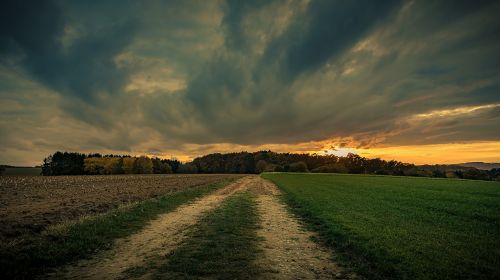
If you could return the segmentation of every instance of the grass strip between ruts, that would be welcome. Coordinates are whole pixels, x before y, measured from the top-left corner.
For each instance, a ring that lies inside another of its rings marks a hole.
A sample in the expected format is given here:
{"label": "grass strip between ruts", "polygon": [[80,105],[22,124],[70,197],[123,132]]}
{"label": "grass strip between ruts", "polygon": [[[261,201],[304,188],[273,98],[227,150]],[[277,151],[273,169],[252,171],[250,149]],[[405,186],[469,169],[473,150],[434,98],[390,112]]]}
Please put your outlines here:
{"label": "grass strip between ruts", "polygon": [[162,264],[158,266],[155,277],[159,279],[198,279],[202,278],[231,279],[254,279],[260,274],[260,268],[254,263],[259,253],[258,245],[259,239],[257,232],[259,220],[254,198],[249,192],[234,195],[225,201],[222,206],[206,214],[190,233],[187,241],[168,255]]}

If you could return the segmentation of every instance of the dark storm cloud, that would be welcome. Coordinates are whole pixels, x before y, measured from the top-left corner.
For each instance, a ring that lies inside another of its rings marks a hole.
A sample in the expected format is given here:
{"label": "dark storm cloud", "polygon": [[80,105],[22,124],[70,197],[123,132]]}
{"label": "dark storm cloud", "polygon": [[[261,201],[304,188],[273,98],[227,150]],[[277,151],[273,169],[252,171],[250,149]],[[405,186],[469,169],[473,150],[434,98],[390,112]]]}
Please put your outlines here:
{"label": "dark storm cloud", "polygon": [[222,22],[223,25],[226,30],[226,43],[229,48],[240,49],[247,49],[248,39],[245,35],[245,31],[242,25],[241,19],[246,15],[251,12],[265,7],[266,5],[271,3],[271,1],[261,0],[249,1],[227,0],[224,7],[225,13]]}
{"label": "dark storm cloud", "polygon": [[[364,147],[378,144],[425,144],[467,141],[498,140],[498,108],[484,105],[500,104],[500,22],[498,1],[286,1],[151,1],[2,1],[0,13],[0,78],[1,116],[0,129],[11,132],[9,136],[0,138],[0,147],[12,150],[16,138],[31,139],[37,143],[55,143],[70,148],[134,150],[153,151],[178,148],[185,144],[200,144],[212,148],[221,143],[235,144],[297,143],[335,138],[348,147],[345,137]],[[445,111],[439,118],[414,117],[423,114]],[[54,140],[49,132],[58,131],[60,140]],[[25,140],[22,147],[34,147],[34,142]],[[29,129],[39,126],[44,130],[36,133]],[[190,151],[202,151],[204,147],[189,147]]]}
{"label": "dark storm cloud", "polygon": [[263,58],[265,64],[277,57],[283,56],[282,64],[279,70],[284,73],[290,82],[303,72],[312,71],[320,67],[330,59],[340,55],[355,43],[380,21],[386,18],[389,13],[398,7],[401,1],[396,0],[374,1],[334,1],[322,0],[311,2],[305,15],[292,24],[286,33],[270,43]]}
{"label": "dark storm cloud", "polygon": [[0,47],[3,53],[8,52],[15,52],[20,47],[24,48],[40,56],[41,55],[48,52],[52,49],[56,48],[56,41],[62,33],[64,21],[61,15],[61,10],[51,2],[47,1],[3,1],[2,5],[0,23],[1,21],[1,37],[2,43]]}
{"label": "dark storm cloud", "polygon": [[[290,111],[279,109],[285,106],[290,110],[293,106],[290,102],[291,93],[287,86],[301,73],[316,70],[349,48],[378,23],[399,6],[399,1],[381,1],[376,4],[369,2],[361,5],[359,1],[340,2],[330,1],[313,1],[307,7],[305,12],[292,19],[284,33],[269,42],[263,55],[259,56],[252,53],[248,46],[250,41],[256,39],[246,35],[250,33],[242,27],[245,17],[259,9],[266,9],[265,4],[269,1],[259,2],[228,1],[222,23],[225,31],[225,50],[206,64],[201,72],[190,81],[187,92],[187,98],[203,116],[201,120],[217,134],[217,141],[271,141],[275,136],[263,127],[256,130],[250,138],[247,127],[255,124],[254,120],[248,120],[245,115],[238,119],[238,123],[233,125],[228,123],[222,128],[218,123],[227,121],[227,115],[220,113],[220,108],[227,110],[239,102],[246,108],[251,108],[245,113],[254,115],[258,109],[268,108],[260,117],[274,130],[278,129],[289,138],[289,133],[279,126],[294,116]],[[286,80],[277,79],[269,81],[269,76],[283,76]],[[274,105],[270,98],[278,101]]]}
{"label": "dark storm cloud", "polygon": [[[126,13],[122,19],[119,14],[110,22],[102,22],[102,18],[95,17],[95,11],[102,9],[106,5],[74,2],[73,11],[79,13],[77,22],[73,16],[67,8],[60,3],[52,1],[19,1],[2,1],[1,16],[1,54],[4,61],[12,57],[18,63],[36,80],[49,87],[65,95],[72,95],[87,101],[93,101],[98,92],[115,93],[123,84],[127,76],[115,66],[113,59],[130,41],[133,36],[135,24],[133,14]],[[125,5],[121,1],[114,3]],[[113,5],[112,9],[117,9],[117,5]]]}
{"label": "dark storm cloud", "polygon": [[[184,100],[177,101],[190,108],[189,116],[182,116],[202,126],[205,134],[184,134],[184,140],[198,143],[229,142],[250,144],[271,142],[290,143],[352,134],[375,135],[396,132],[399,119],[434,109],[493,103],[499,101],[497,73],[499,64],[491,63],[496,59],[494,48],[499,46],[497,38],[489,36],[500,26],[498,20],[494,18],[498,5],[485,1],[472,6],[469,2],[402,2],[397,1],[363,2],[312,1],[304,10],[286,11],[279,8],[273,11],[293,14],[281,33],[271,37],[269,29],[262,32],[270,38],[264,42],[262,54],[251,49],[253,43],[260,40],[251,33],[260,25],[255,11],[273,9],[272,4],[231,2],[224,6],[222,24],[225,42],[208,61],[203,62],[198,70],[191,73]],[[372,50],[351,51],[355,46],[371,36],[375,37],[372,45],[378,45],[381,55]],[[354,60],[358,63],[358,74],[351,76],[342,74]],[[166,112],[165,122],[184,122]],[[321,78],[321,72],[332,72],[337,76],[330,79]],[[166,135],[176,134],[167,128],[163,130]],[[273,19],[267,19],[272,30]],[[402,137],[408,141],[414,136]],[[247,23],[248,16],[254,25]],[[480,139],[479,133],[472,138]]]}

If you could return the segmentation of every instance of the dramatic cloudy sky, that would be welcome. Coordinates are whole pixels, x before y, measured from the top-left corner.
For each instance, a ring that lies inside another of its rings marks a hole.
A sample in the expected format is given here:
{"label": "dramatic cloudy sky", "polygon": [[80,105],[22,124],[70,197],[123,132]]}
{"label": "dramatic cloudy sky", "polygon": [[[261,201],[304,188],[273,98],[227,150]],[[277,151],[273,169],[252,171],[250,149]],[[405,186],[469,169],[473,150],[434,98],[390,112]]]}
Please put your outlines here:
{"label": "dramatic cloudy sky", "polygon": [[500,1],[355,1],[261,1],[201,1],[16,1],[0,1],[0,163],[23,165],[38,164],[47,155],[57,150],[89,152],[141,154],[175,157],[185,160],[205,153],[267,149],[296,152],[341,153],[352,151],[370,157],[393,158],[417,163],[458,162],[475,160],[500,162]]}

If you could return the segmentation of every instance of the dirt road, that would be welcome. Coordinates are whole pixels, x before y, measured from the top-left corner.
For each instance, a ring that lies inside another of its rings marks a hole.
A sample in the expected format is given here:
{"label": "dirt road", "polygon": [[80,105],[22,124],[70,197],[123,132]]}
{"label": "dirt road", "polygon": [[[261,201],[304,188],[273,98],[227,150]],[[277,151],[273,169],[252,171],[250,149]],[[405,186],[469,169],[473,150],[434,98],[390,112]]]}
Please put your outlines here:
{"label": "dirt road", "polygon": [[261,248],[263,252],[263,256],[258,261],[261,266],[266,267],[263,279],[348,279],[355,278],[354,275],[346,273],[332,258],[331,252],[314,242],[311,238],[314,234],[303,227],[296,218],[289,213],[286,207],[280,199],[281,191],[272,183],[263,179],[255,181],[251,189],[257,196],[257,203],[261,220],[261,228],[257,234],[262,238]]}
{"label": "dirt road", "polygon": [[[229,185],[191,203],[180,207],[174,211],[160,216],[139,232],[127,238],[117,241],[112,250],[95,255],[93,259],[81,261],[74,265],[65,267],[49,275],[49,279],[118,279],[127,277],[126,271],[135,267],[144,267],[147,261],[158,256],[166,256],[182,242],[186,239],[187,234],[191,227],[196,225],[203,214],[218,207],[226,198],[238,192],[250,191],[255,194],[261,220],[261,228],[258,233],[262,240],[261,244],[262,256],[258,256],[258,264],[267,272],[262,275],[262,279],[318,279],[349,278],[331,258],[331,253],[325,250],[311,240],[312,233],[305,231],[294,217],[288,213],[286,208],[279,199],[280,193],[277,187],[257,176],[248,176],[234,182]],[[147,273],[140,278],[146,278],[151,274]]]}

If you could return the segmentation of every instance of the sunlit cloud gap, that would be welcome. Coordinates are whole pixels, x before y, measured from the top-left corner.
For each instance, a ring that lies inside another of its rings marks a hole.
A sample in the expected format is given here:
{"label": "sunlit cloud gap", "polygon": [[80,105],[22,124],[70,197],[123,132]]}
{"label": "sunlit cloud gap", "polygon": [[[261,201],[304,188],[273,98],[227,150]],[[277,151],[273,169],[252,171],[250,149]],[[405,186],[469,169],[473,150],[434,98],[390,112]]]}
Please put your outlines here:
{"label": "sunlit cloud gap", "polygon": [[500,103],[496,104],[490,104],[478,106],[474,106],[460,107],[452,109],[440,110],[435,110],[428,113],[417,114],[411,117],[412,120],[422,120],[436,118],[450,117],[459,115],[470,114],[482,110],[486,109],[490,109],[500,107]]}

